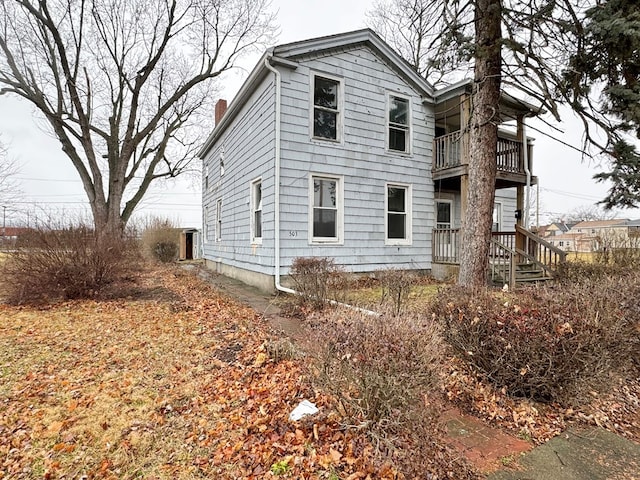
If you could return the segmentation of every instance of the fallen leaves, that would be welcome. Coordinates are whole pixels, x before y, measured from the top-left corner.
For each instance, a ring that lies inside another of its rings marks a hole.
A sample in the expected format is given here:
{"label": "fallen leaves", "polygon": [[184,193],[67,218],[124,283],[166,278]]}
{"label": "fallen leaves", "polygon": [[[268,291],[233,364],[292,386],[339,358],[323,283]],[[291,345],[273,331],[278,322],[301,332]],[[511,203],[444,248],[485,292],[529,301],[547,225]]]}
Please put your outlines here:
{"label": "fallen leaves", "polygon": [[640,378],[619,378],[617,384],[606,394],[591,393],[591,400],[579,406],[565,407],[555,404],[540,404],[527,399],[519,399],[506,395],[505,389],[500,390],[485,383],[458,359],[454,357],[449,361],[449,368],[443,380],[444,391],[450,401],[457,404],[491,424],[506,429],[523,438],[541,444],[564,431],[570,426],[575,424],[598,426],[640,443]]}
{"label": "fallen leaves", "polygon": [[[271,465],[286,458],[288,478],[322,479],[337,471],[341,478],[394,478],[390,473],[378,474],[370,462],[372,450],[360,436],[342,430],[330,407],[331,399],[311,388],[300,363],[288,360],[274,362],[265,349],[269,335],[255,312],[224,297],[189,274],[160,269],[145,275],[143,287],[150,293],[126,300],[65,302],[40,309],[0,305],[0,477],[5,478],[240,478],[253,479],[272,478]],[[320,407],[321,414],[294,424],[287,418],[293,407],[306,397]]]}

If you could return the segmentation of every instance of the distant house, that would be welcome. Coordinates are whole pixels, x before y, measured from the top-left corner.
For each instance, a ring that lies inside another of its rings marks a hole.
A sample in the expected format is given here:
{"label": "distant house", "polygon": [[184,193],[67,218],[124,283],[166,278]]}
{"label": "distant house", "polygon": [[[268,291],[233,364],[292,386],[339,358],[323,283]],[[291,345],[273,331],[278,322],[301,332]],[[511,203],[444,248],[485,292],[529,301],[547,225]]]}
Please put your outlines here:
{"label": "distant house", "polygon": [[640,220],[616,219],[609,220],[583,221],[571,224],[553,224],[540,229],[546,240],[553,245],[565,251],[582,253],[591,252],[602,252],[608,249],[631,248],[640,248]]}
{"label": "distant house", "polygon": [[[368,272],[387,267],[428,271],[445,276],[459,261],[461,219],[465,215],[469,157],[467,125],[470,116],[472,83],[470,79],[437,91],[372,31],[368,29],[277,46],[266,51],[230,105],[221,100],[216,107],[216,126],[199,153],[203,161],[203,257],[208,267],[268,290],[279,288],[295,257],[331,257],[350,272]],[[538,182],[532,171],[533,142],[525,136],[524,119],[540,112],[534,106],[503,93],[496,121],[513,125],[499,132],[494,228],[495,232],[515,232],[516,210],[522,219],[525,185]]]}
{"label": "distant house", "polygon": [[17,242],[20,237],[25,235],[32,231],[31,229],[23,227],[4,227],[0,226],[0,246],[15,246]]}

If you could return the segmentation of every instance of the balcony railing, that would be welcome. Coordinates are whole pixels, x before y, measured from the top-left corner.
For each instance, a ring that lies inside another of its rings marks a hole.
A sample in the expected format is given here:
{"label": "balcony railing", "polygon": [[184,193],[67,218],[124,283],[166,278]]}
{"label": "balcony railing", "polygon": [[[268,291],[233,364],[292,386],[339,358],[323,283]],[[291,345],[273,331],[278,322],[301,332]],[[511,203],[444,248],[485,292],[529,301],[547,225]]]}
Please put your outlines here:
{"label": "balcony railing", "polygon": [[459,264],[460,260],[460,229],[454,229],[438,228],[433,230],[433,242],[432,246],[433,250],[433,261],[437,263],[442,263]]}
{"label": "balcony railing", "polygon": [[[461,131],[457,131],[438,137],[434,139],[434,157],[433,172],[468,164],[468,158],[463,158],[462,145],[462,135]],[[522,151],[522,143],[516,140],[504,137],[499,134],[497,148],[497,155],[496,160],[498,172],[502,172],[524,174],[525,172]]]}

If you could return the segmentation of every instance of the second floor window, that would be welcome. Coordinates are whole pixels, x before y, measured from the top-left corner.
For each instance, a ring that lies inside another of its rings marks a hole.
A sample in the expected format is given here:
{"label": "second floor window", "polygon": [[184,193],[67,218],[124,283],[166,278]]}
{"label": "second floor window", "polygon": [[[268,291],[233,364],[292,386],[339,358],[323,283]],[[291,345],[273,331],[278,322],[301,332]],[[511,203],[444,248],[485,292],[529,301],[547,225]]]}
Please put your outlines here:
{"label": "second floor window", "polygon": [[340,110],[340,81],[316,75],[313,79],[313,137],[322,139],[339,140]]}
{"label": "second floor window", "polygon": [[391,95],[389,98],[388,121],[388,149],[392,151],[409,153],[410,137],[410,112],[408,99]]}

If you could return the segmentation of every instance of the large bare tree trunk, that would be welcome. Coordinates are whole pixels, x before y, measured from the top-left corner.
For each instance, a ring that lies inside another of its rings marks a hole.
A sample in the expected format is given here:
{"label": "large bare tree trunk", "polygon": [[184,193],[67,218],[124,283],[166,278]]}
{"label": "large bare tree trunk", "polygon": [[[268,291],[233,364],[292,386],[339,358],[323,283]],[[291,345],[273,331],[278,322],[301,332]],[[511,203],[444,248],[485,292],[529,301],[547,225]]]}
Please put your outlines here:
{"label": "large bare tree trunk", "polygon": [[491,237],[492,215],[495,192],[497,139],[497,128],[499,121],[498,109],[501,83],[501,30],[502,4],[501,0],[476,0],[475,5],[476,52],[475,59],[474,94],[472,98],[472,109],[470,125],[470,154],[466,212],[462,221],[462,238],[461,263],[458,283],[463,286],[478,287],[487,285],[488,257]]}

